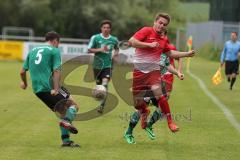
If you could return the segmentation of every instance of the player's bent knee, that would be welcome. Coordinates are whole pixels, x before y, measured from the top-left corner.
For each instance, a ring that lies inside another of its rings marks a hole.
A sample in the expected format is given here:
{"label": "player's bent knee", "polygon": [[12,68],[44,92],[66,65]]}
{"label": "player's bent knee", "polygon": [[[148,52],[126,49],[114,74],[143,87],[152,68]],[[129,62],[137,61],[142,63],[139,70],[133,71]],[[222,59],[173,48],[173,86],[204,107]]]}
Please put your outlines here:
{"label": "player's bent knee", "polygon": [[162,90],[161,85],[153,85],[151,88],[152,92],[153,92],[156,99],[159,99],[162,94]]}
{"label": "player's bent knee", "polygon": [[102,81],[102,85],[107,85],[109,81],[109,79],[107,78],[103,78]]}

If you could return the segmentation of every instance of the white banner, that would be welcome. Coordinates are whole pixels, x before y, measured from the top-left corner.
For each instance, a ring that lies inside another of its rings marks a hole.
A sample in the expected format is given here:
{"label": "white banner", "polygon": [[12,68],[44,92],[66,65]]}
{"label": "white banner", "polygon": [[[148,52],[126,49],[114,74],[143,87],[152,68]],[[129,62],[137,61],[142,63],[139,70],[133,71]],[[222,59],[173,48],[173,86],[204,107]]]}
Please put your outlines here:
{"label": "white banner", "polygon": [[[88,45],[86,44],[60,44],[59,47],[62,57],[63,62],[78,56],[82,55],[86,55],[88,52],[87,53],[88,47],[87,49]],[[133,57],[135,50],[134,48],[130,48],[126,50],[122,50],[120,49],[118,60],[121,63],[132,63],[133,61]],[[23,60],[25,60],[27,56],[27,54],[34,48],[45,44],[47,43],[41,42],[24,42],[23,47],[23,52],[22,56]],[[126,56],[123,56],[124,55]]]}
{"label": "white banner", "polygon": [[[62,55],[62,56],[67,55],[72,56],[76,56],[80,55],[87,54],[87,44],[60,44],[59,47],[60,51]],[[23,53],[23,60],[25,60],[27,56],[28,53],[35,47],[40,46],[45,44],[47,43],[33,42],[24,42]]]}

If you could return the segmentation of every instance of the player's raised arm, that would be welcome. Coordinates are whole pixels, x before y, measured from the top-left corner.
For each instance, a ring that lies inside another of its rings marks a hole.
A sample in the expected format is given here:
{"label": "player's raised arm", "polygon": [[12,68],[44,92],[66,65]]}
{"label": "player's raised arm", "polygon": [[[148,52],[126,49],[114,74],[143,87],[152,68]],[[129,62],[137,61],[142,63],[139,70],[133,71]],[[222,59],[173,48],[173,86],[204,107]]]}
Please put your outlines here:
{"label": "player's raised arm", "polygon": [[26,70],[22,68],[20,72],[21,81],[20,86],[22,89],[26,89],[27,87],[27,81],[26,74]]}
{"label": "player's raised arm", "polygon": [[170,51],[166,53],[169,57],[176,58],[191,57],[195,56],[195,51],[193,50],[187,52],[183,52],[172,50],[170,50]]}

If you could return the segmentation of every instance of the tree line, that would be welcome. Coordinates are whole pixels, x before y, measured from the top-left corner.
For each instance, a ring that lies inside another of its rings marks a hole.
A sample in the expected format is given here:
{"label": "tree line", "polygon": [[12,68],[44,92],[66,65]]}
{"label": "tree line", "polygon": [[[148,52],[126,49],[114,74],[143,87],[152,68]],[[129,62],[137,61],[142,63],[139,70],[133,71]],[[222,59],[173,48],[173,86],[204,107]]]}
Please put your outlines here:
{"label": "tree line", "polygon": [[186,21],[177,13],[176,8],[179,4],[179,0],[120,0],[58,0],[0,0],[0,27],[9,26],[28,27],[33,28],[35,32],[35,36],[41,36],[48,31],[55,30],[65,37],[82,38],[90,38],[91,35],[99,32],[99,23],[104,19],[108,19],[112,21],[113,25],[113,34],[122,39],[129,38],[135,31],[144,26],[152,26],[155,14],[160,11],[168,12],[172,17],[172,21],[169,30],[170,35],[174,35],[177,27]]}

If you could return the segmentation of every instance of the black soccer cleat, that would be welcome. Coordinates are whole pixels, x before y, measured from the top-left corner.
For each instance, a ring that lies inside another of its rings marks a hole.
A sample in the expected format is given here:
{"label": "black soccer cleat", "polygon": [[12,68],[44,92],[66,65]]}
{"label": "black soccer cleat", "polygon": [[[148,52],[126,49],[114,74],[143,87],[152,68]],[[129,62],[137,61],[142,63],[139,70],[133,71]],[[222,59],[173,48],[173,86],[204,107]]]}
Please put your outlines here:
{"label": "black soccer cleat", "polygon": [[73,134],[77,134],[78,132],[77,128],[72,125],[72,124],[65,120],[61,120],[59,124],[60,126],[68,130]]}
{"label": "black soccer cleat", "polygon": [[104,111],[104,106],[100,105],[97,110],[98,113],[102,114]]}
{"label": "black soccer cleat", "polygon": [[69,147],[76,148],[74,147],[79,148],[82,147],[80,145],[73,142],[74,141],[68,141],[70,142],[65,142],[60,146],[63,147]]}

